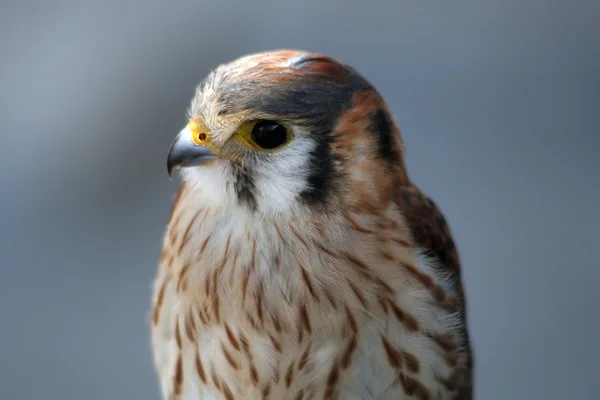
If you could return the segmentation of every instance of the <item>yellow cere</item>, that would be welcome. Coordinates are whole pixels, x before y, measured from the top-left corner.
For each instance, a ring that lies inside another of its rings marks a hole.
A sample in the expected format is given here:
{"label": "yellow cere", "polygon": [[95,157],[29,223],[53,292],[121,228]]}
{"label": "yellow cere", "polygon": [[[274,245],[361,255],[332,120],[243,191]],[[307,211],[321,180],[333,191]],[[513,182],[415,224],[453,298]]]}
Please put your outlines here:
{"label": "yellow cere", "polygon": [[192,120],[188,123],[188,127],[191,132],[192,140],[196,145],[206,146],[209,142],[209,137],[208,130],[202,122],[198,120]]}

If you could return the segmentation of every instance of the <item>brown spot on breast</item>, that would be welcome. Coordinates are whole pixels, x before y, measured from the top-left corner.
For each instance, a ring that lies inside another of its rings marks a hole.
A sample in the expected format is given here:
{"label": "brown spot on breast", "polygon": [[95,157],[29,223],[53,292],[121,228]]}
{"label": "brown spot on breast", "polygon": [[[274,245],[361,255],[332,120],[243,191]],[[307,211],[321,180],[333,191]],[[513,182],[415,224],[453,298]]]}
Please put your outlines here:
{"label": "brown spot on breast", "polygon": [[185,277],[190,265],[189,263],[186,263],[182,268],[179,273],[176,288],[177,286],[177,291],[180,292],[184,290]]}
{"label": "brown spot on breast", "polygon": [[190,342],[194,342],[194,335],[196,330],[194,317],[192,313],[193,312],[188,312],[187,316],[185,320],[185,329],[187,337]]}
{"label": "brown spot on breast", "polygon": [[253,270],[255,269],[256,265],[256,257],[257,245],[256,240],[253,240],[252,256],[251,261],[250,269]]}
{"label": "brown spot on breast", "polygon": [[274,262],[276,272],[281,270],[281,264],[280,255],[278,254],[274,254]]}
{"label": "brown spot on breast", "polygon": [[226,360],[229,364],[234,370],[238,370],[239,369],[239,365],[238,363],[227,349],[224,344],[225,343],[221,342],[221,348]]}
{"label": "brown spot on breast", "polygon": [[285,377],[285,384],[287,388],[291,388],[290,387],[293,381],[294,375],[294,362],[292,362],[288,368]]}
{"label": "brown spot on breast", "polygon": [[349,285],[362,305],[365,307],[366,307],[366,301],[363,295],[362,294],[356,286],[349,280],[348,281]]}
{"label": "brown spot on breast", "polygon": [[349,310],[347,306],[345,309],[346,313],[347,321],[350,328],[354,335],[355,334],[358,332],[358,329],[356,321],[350,310]]}
{"label": "brown spot on breast", "polygon": [[443,353],[445,359],[449,367],[455,367],[458,363],[459,357],[457,352],[455,351],[451,351],[449,352]]}
{"label": "brown spot on breast", "polygon": [[205,325],[209,324],[208,323],[208,319],[203,309],[200,309],[198,312],[199,315],[202,323]]}
{"label": "brown spot on breast", "polygon": [[358,267],[363,270],[369,270],[368,266],[363,261],[352,255],[348,253],[345,253],[344,255],[348,261],[349,261],[354,265]]}
{"label": "brown spot on breast", "polygon": [[252,382],[254,386],[258,386],[259,379],[258,372],[254,364],[251,364],[250,367],[250,372],[251,382]]}
{"label": "brown spot on breast", "polygon": [[380,251],[380,256],[387,261],[391,263],[394,263],[395,261],[395,257],[388,252],[384,250]]}
{"label": "brown spot on breast", "polygon": [[382,290],[385,294],[390,295],[394,295],[395,293],[391,286],[390,286],[384,281],[379,277],[374,278],[374,279],[376,283]]}
{"label": "brown spot on breast", "polygon": [[207,277],[205,280],[205,289],[204,287],[206,297],[211,297],[211,280]]}
{"label": "brown spot on breast", "polygon": [[337,257],[333,251],[327,248],[321,244],[319,243],[317,243],[317,245],[319,248],[321,250],[331,257],[333,258],[337,258]]}
{"label": "brown spot on breast", "polygon": [[394,314],[400,323],[402,323],[406,329],[410,332],[414,332],[418,330],[419,326],[417,321],[414,317],[400,309],[400,307],[392,301],[388,301]]}
{"label": "brown spot on breast", "polygon": [[166,260],[168,256],[168,252],[166,247],[163,247],[163,248],[160,255],[159,262],[161,264],[163,264],[165,260]]}
{"label": "brown spot on breast", "polygon": [[335,362],[332,367],[328,376],[326,389],[324,395],[324,399],[328,400],[333,399],[337,384],[339,380],[339,365]]}
{"label": "brown spot on breast", "polygon": [[237,265],[237,261],[239,257],[241,250],[239,246],[238,246],[235,251],[234,254],[232,265]]}
{"label": "brown spot on breast", "polygon": [[232,392],[228,385],[224,382],[222,382],[223,393],[226,399],[227,400],[234,400],[234,397]]}
{"label": "brown spot on breast", "polygon": [[430,396],[429,391],[420,382],[415,379],[408,376],[400,372],[400,381],[403,389],[406,394],[410,396],[414,396],[420,400],[429,400]]}
{"label": "brown spot on breast", "polygon": [[175,371],[173,377],[173,386],[174,394],[178,397],[181,393],[182,389],[183,373],[182,360],[181,353],[179,353],[178,356],[175,366]]}
{"label": "brown spot on breast", "polygon": [[302,304],[300,307],[300,314],[303,325],[310,334],[312,331],[309,314],[306,307],[306,304]]}
{"label": "brown spot on breast", "polygon": [[416,389],[417,381],[403,374],[400,375],[401,384],[405,393],[410,396],[414,395],[416,391]]}
{"label": "brown spot on breast", "polygon": [[457,346],[451,335],[446,333],[428,333],[428,336],[439,346],[446,361],[449,366],[453,367],[457,365],[459,357],[458,355]]}
{"label": "brown spot on breast", "polygon": [[334,310],[337,310],[337,306],[336,302],[331,293],[332,292],[326,291],[325,292],[326,296],[329,302]]}
{"label": "brown spot on breast", "polygon": [[200,378],[203,383],[205,384],[207,383],[206,374],[200,358],[198,350],[196,348],[195,353],[195,363],[196,371]]}
{"label": "brown spot on breast", "polygon": [[244,302],[246,297],[248,285],[250,277],[250,271],[249,269],[245,269],[243,272],[242,277],[242,298]]}
{"label": "brown spot on breast", "polygon": [[178,227],[180,219],[181,219],[182,213],[180,212],[171,222],[169,225],[170,226],[169,239],[171,248],[172,247],[174,247],[177,240],[178,234]]}
{"label": "brown spot on breast", "polygon": [[319,299],[315,292],[310,278],[308,273],[304,267],[300,264],[299,265],[303,281],[307,287],[308,290],[313,298],[317,301],[319,301]]}
{"label": "brown spot on breast", "polygon": [[152,318],[154,325],[158,325],[157,324],[159,320],[161,308],[163,303],[164,299],[165,292],[168,281],[168,279],[163,280],[158,293],[156,302],[153,308],[152,314]]}
{"label": "brown spot on breast", "polygon": [[182,340],[180,330],[180,325],[178,317],[175,322],[175,337],[177,346],[180,350],[182,347]]}
{"label": "brown spot on breast", "polygon": [[303,340],[304,336],[304,331],[301,320],[298,320],[297,334],[297,338],[298,344],[301,344]]}
{"label": "brown spot on breast", "polygon": [[215,293],[213,296],[213,305],[214,315],[217,323],[220,323],[220,300],[219,296],[217,292],[215,292]]}
{"label": "brown spot on breast", "polygon": [[381,296],[378,296],[378,301],[384,313],[387,314],[389,313],[388,308],[388,304],[387,304],[389,300]]}
{"label": "brown spot on breast", "polygon": [[436,283],[434,282],[432,277],[421,273],[419,276],[422,283],[428,290],[431,294],[434,299],[440,303],[445,301],[446,297],[445,291]]}
{"label": "brown spot on breast", "polygon": [[271,392],[271,386],[268,382],[264,387],[262,391],[262,398],[263,400],[267,400]]}
{"label": "brown spot on breast", "polygon": [[[218,295],[219,291],[217,289],[220,281],[220,277],[225,265],[227,262],[230,244],[231,238],[231,233],[227,238],[224,252],[221,260],[218,267],[213,274],[213,286],[215,290],[215,295]],[[219,310],[216,311],[217,317],[217,322],[219,319]]]}
{"label": "brown spot on breast", "polygon": [[298,364],[298,369],[299,371],[304,369],[306,366],[308,361],[311,344],[309,343],[306,348],[302,355]]}
{"label": "brown spot on breast", "polygon": [[174,195],[170,214],[169,219],[170,222],[172,218],[175,210],[185,190],[185,185],[183,182],[179,187]]}
{"label": "brown spot on breast", "polygon": [[456,344],[452,338],[453,337],[449,334],[443,333],[432,333],[428,335],[431,337],[430,338],[436,342],[444,351],[453,351],[457,348]]}
{"label": "brown spot on breast", "polygon": [[213,383],[218,390],[221,391],[221,384],[219,379],[216,374],[216,372],[213,365],[211,377],[213,382]]}
{"label": "brown spot on breast", "polygon": [[242,345],[242,348],[248,360],[250,369],[251,380],[252,380],[256,379],[257,383],[259,379],[258,372],[255,366],[253,357],[248,339],[242,334],[240,336],[240,341]]}
{"label": "brown spot on breast", "polygon": [[278,364],[275,370],[273,377],[273,381],[276,385],[277,384],[280,382],[280,378],[279,363]]}
{"label": "brown spot on breast", "polygon": [[233,333],[231,329],[227,323],[224,324],[224,325],[226,333],[227,336],[229,341],[235,349],[239,351],[240,349],[240,345],[238,341]]}
{"label": "brown spot on breast", "polygon": [[262,288],[260,286],[256,291],[255,295],[255,299],[257,314],[259,320],[261,324],[261,327],[264,322],[263,315],[263,306],[262,302],[263,300],[262,296],[263,296]]}
{"label": "brown spot on breast", "polygon": [[279,353],[281,353],[282,350],[280,342],[272,335],[269,335],[272,343],[273,348]]}
{"label": "brown spot on breast", "polygon": [[199,215],[199,212],[197,212],[188,224],[184,232],[182,240],[178,249],[178,254],[180,255],[185,246],[189,240],[190,239],[190,235],[189,235],[191,228],[197,219]]}
{"label": "brown spot on breast", "polygon": [[253,358],[252,357],[250,350],[250,345],[248,341],[248,340],[243,333],[241,334],[240,335],[240,341],[242,345],[242,347],[244,351],[249,358]]}
{"label": "brown spot on breast", "polygon": [[350,365],[352,357],[353,354],[356,349],[357,345],[357,336],[353,335],[351,338],[342,355],[341,364],[340,364],[342,369],[345,369]]}
{"label": "brown spot on breast", "polygon": [[450,391],[453,391],[457,389],[459,385],[460,381],[460,373],[458,368],[457,368],[452,371],[452,372],[447,378],[439,377],[441,376],[436,377],[439,382]]}
{"label": "brown spot on breast", "polygon": [[403,357],[408,370],[413,373],[418,373],[420,369],[420,365],[419,361],[416,356],[412,354],[405,351],[403,353]]}
{"label": "brown spot on breast", "polygon": [[200,252],[200,254],[204,251],[211,237],[210,233],[205,239],[201,245]]}
{"label": "brown spot on breast", "polygon": [[272,317],[272,321],[275,329],[278,333],[282,331],[281,323],[279,318],[278,314],[274,314]]}
{"label": "brown spot on breast", "polygon": [[394,368],[399,369],[402,365],[402,353],[395,349],[389,342],[386,337],[382,335],[381,337],[383,346],[387,356],[389,364]]}

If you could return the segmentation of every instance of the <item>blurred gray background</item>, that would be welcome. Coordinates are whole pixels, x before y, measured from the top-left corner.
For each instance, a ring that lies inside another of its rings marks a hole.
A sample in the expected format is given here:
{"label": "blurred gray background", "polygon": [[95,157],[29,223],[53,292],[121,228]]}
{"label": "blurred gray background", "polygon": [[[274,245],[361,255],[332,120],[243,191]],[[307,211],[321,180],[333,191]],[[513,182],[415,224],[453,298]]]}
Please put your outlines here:
{"label": "blurred gray background", "polygon": [[164,158],[174,136],[185,123],[186,109],[197,83],[215,66],[246,53],[284,47],[324,52],[356,67],[383,93],[402,130],[407,148],[409,170],[415,181],[441,205],[454,231],[461,252],[469,305],[469,320],[476,356],[477,399],[598,399],[599,368],[598,313],[600,270],[596,247],[600,217],[600,1],[521,0],[483,1],[281,1],[191,2],[66,1],[2,2],[0,17],[0,400],[60,399],[65,400],[159,400],[149,345],[148,313],[151,284],[176,182],[167,178]]}

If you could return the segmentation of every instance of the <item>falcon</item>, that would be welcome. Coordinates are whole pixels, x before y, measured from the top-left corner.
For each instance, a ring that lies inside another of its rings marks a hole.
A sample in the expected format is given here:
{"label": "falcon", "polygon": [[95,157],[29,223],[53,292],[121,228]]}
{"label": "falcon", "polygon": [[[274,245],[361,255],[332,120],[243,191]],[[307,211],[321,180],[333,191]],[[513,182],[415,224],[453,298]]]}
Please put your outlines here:
{"label": "falcon", "polygon": [[178,167],[181,178],[166,231],[153,291],[151,321],[151,348],[164,400],[248,399],[307,400],[472,399],[473,363],[465,316],[466,312],[459,258],[448,224],[435,203],[412,183],[406,171],[401,135],[380,93],[356,70],[326,55],[294,50],[277,50],[245,56],[214,69],[197,88],[190,106],[188,125],[175,137],[167,156],[168,173]]}

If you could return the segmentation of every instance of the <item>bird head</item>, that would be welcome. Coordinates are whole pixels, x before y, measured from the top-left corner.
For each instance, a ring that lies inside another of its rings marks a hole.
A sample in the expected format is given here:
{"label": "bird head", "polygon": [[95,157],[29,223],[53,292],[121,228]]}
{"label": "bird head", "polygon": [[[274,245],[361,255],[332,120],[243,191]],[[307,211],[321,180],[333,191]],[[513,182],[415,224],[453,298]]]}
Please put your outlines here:
{"label": "bird head", "polygon": [[173,141],[167,159],[169,176],[174,168],[182,168],[183,181],[199,194],[198,200],[228,207],[238,207],[263,214],[294,213],[309,210],[324,212],[349,207],[379,208],[385,205],[391,198],[394,187],[408,180],[404,165],[402,144],[399,132],[381,96],[368,81],[352,68],[325,55],[293,50],[280,50],[249,55],[218,67],[208,75],[198,87],[189,109],[189,122]]}

